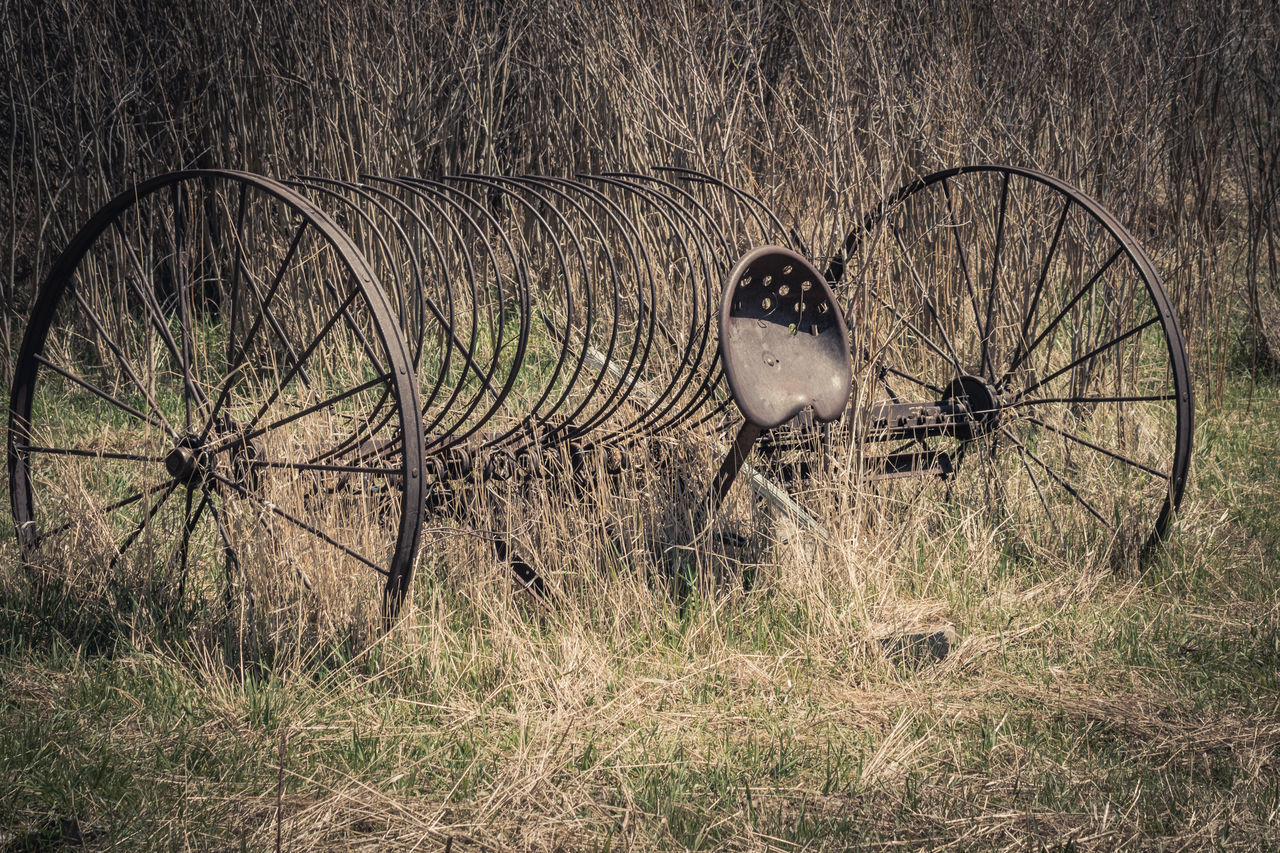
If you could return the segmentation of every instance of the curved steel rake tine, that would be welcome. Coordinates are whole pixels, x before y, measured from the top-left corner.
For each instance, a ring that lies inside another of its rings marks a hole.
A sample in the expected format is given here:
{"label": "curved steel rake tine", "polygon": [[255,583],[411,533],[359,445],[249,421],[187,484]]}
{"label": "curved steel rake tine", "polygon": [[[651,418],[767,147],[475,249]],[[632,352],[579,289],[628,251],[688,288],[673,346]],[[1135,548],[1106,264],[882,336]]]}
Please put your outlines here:
{"label": "curved steel rake tine", "polygon": [[728,183],[723,180],[699,171],[677,167],[654,167],[655,172],[668,172],[692,183],[696,183],[715,187],[734,196],[750,214],[760,230],[760,242],[765,243],[773,242],[773,233],[765,226],[761,215],[771,223],[777,234],[794,245],[789,246],[802,254],[806,254],[796,238],[794,230],[786,227],[772,209],[754,194]]}
{"label": "curved steel rake tine", "polygon": [[[583,434],[602,423],[626,402],[638,381],[651,349],[653,330],[653,311],[641,311],[644,304],[644,284],[639,273],[640,266],[637,251],[640,235],[618,207],[608,197],[582,182],[564,178],[541,178],[540,180],[568,188],[584,196],[602,207],[609,223],[613,226],[608,233],[616,234],[625,247],[630,269],[635,273],[635,300],[637,327],[630,336],[631,346],[625,363],[619,367],[613,359],[614,339],[607,352],[589,351],[588,358],[598,362],[603,375],[609,375],[614,381],[614,389],[601,404],[596,413],[578,426],[578,434]],[[622,278],[614,263],[614,318],[613,331],[615,338],[622,305]],[[639,325],[641,315],[646,313],[649,318],[649,330],[642,330]],[[651,273],[647,276],[651,302],[653,297],[653,281]],[[612,252],[609,258],[612,264],[615,256]],[[602,234],[603,245],[608,245]]]}
{"label": "curved steel rake tine", "polygon": [[[469,213],[431,181],[401,178],[395,181],[429,202],[445,219],[458,246],[466,273],[466,295],[470,296],[470,335],[466,346],[461,353],[463,365],[453,391],[436,421],[438,434],[426,443],[428,452],[444,453],[461,442],[460,433],[465,430],[467,420],[480,405],[487,393],[494,400],[499,394],[493,387],[492,378],[498,366],[496,355],[484,372],[476,362],[476,349],[480,336],[479,296],[478,269],[498,268],[493,247]],[[476,257],[468,248],[466,233],[477,234],[489,263]],[[467,376],[468,370],[477,380],[479,386],[466,402],[459,403],[458,399],[468,384]],[[456,328],[444,330],[452,343],[457,341]],[[451,424],[439,426],[447,415],[451,417]],[[449,212],[458,214],[460,219],[449,216]]]}
{"label": "curved steel rake tine", "polygon": [[[554,369],[537,400],[528,410],[522,423],[509,429],[499,440],[504,442],[523,433],[540,437],[546,432],[545,428],[568,398],[581,371],[583,358],[579,356],[559,395],[546,411],[542,408],[550,397],[569,360],[574,360],[569,338],[557,336],[549,318],[537,307],[531,305],[531,324],[536,318],[561,344]],[[563,285],[566,326],[572,329],[574,317],[574,299],[571,284],[570,262],[566,258],[562,245],[554,237],[557,233],[534,201],[542,201],[545,207],[550,209],[544,198],[535,195],[535,200],[530,200],[510,178],[480,175],[461,175],[450,178],[460,182],[487,187],[500,197],[512,199],[531,215],[537,227],[552,238],[548,242],[554,251],[555,265]],[[520,450],[531,445],[529,440],[521,439]],[[580,246],[574,234],[574,242],[581,260]]]}
{"label": "curved steel rake tine", "polygon": [[439,458],[464,447],[516,454],[537,452],[568,442],[603,444],[684,428],[721,427],[729,402],[715,327],[720,288],[729,260],[763,239],[795,243],[776,215],[756,196],[709,175],[689,169],[665,168],[648,173],[624,171],[562,177],[465,174],[434,178],[361,175],[358,183],[304,175],[296,183],[336,206],[377,266],[408,337],[421,391],[425,452]]}
{"label": "curved steel rake tine", "polygon": [[[499,390],[494,390],[494,377],[502,363],[506,332],[503,320],[508,302],[502,283],[498,253],[494,251],[493,241],[486,237],[478,221],[462,205],[459,198],[471,203],[484,220],[497,228],[497,222],[489,210],[472,196],[444,183],[419,179],[404,179],[409,183],[428,191],[434,191],[450,206],[461,213],[482,242],[489,263],[483,267],[493,270],[497,299],[497,323],[489,311],[490,333],[493,339],[491,359],[487,370],[481,378],[482,391],[487,392],[491,400],[488,409],[476,416],[469,427],[463,428],[485,395],[479,391],[466,408],[457,418],[456,426],[445,433],[449,440],[440,445],[438,452],[443,453],[461,445],[482,429],[502,408],[508,396],[515,386],[528,339],[528,332],[525,308],[528,300],[527,283],[513,247],[501,231],[497,231],[515,268],[520,271],[517,278],[522,316],[515,357]],[[478,305],[477,289],[472,287],[472,309]],[[478,310],[473,310],[474,322],[479,323]],[[478,266],[473,259],[471,268]]]}
{"label": "curved steel rake tine", "polygon": [[[411,251],[421,248],[427,250],[421,254],[435,259],[441,278],[449,268],[445,250],[435,232],[415,209],[402,199],[397,198],[426,238],[426,247],[416,244],[409,246]],[[447,393],[446,380],[450,373],[454,350],[454,346],[443,346],[443,362],[434,373],[434,381],[430,392],[423,395],[422,409],[425,419],[441,393]],[[445,311],[441,313],[438,307],[432,313],[436,316],[441,339],[455,335],[455,309],[452,288],[446,286],[444,290],[445,302]],[[427,200],[425,196],[402,182],[378,176],[362,175],[362,179],[366,184],[373,183],[399,189],[420,200]],[[432,420],[424,420],[423,427],[424,434],[432,434],[448,407],[446,404]],[[428,275],[424,275],[421,283],[425,303],[435,305],[426,294]],[[421,356],[417,365],[419,386],[423,384],[424,377]],[[419,350],[424,345],[427,332],[425,325],[419,332],[421,338]]]}
{"label": "curved steel rake tine", "polygon": [[[600,388],[608,375],[607,365],[611,363],[618,336],[620,277],[605,232],[598,221],[588,215],[580,203],[551,182],[534,177],[525,176],[513,179],[519,183],[542,188],[571,205],[574,211],[582,216],[591,229],[601,250],[606,255],[608,272],[606,278],[610,286],[605,292],[612,295],[612,300],[598,299],[596,307],[597,314],[607,303],[612,302],[612,320],[603,360],[593,381],[576,408],[565,416],[568,427],[564,437],[570,440],[580,437],[586,433],[597,419],[600,411],[606,408],[616,394],[599,403],[596,412],[582,420],[584,410],[600,395]],[[591,241],[582,239],[575,228],[569,228],[566,221],[566,226],[574,235],[584,273],[582,284],[588,294],[601,287],[601,283],[587,266],[587,260],[581,246]],[[581,358],[584,365],[589,365],[588,353],[592,348],[590,312],[586,326],[579,333],[582,338]]]}
{"label": "curved steel rake tine", "polygon": [[[682,420],[682,414],[698,406],[706,397],[712,384],[717,356],[713,348],[711,362],[706,371],[700,370],[711,334],[711,316],[709,295],[706,287],[699,287],[699,261],[705,275],[711,275],[705,244],[698,237],[707,238],[679,204],[650,188],[621,177],[601,175],[588,178],[606,183],[645,203],[668,224],[682,248],[682,256],[694,258],[690,264],[693,277],[689,303],[691,310],[687,336],[678,365],[664,396],[671,395],[661,407],[655,403],[655,411],[639,428],[649,432],[661,432]],[[692,239],[687,241],[683,232],[686,228]],[[689,251],[690,241],[698,251]],[[678,295],[669,294],[668,298],[678,298]]]}

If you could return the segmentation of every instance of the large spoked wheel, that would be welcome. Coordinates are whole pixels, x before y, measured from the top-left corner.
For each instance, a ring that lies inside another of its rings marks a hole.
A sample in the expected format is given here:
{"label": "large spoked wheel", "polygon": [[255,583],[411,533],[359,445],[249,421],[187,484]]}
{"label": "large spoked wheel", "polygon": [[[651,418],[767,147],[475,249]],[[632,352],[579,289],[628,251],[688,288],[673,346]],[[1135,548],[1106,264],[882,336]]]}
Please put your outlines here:
{"label": "large spoked wheel", "polygon": [[[1109,213],[1071,186],[1035,171],[998,165],[950,169],[916,181],[892,197],[846,242],[843,267],[835,265],[848,306],[859,382],[854,411],[861,411],[863,469],[886,504],[917,511],[922,490],[935,491],[952,509],[986,506],[1018,536],[1050,547],[1138,551],[1164,534],[1184,492],[1192,441],[1192,394],[1185,345],[1166,294],[1148,256]],[[866,422],[866,411],[905,401],[925,404],[914,420],[959,411],[956,428],[907,435]]]}
{"label": "large spoked wheel", "polygon": [[12,507],[24,560],[44,577],[129,592],[129,600],[163,604],[164,613],[214,612],[226,606],[238,625],[265,640],[299,610],[380,621],[395,615],[408,587],[419,530],[422,432],[412,367],[386,301],[347,235],[312,204],[276,181],[229,171],[188,171],[157,177],[113,199],[77,234],[55,264],[40,293],[20,352],[11,399],[8,453]]}

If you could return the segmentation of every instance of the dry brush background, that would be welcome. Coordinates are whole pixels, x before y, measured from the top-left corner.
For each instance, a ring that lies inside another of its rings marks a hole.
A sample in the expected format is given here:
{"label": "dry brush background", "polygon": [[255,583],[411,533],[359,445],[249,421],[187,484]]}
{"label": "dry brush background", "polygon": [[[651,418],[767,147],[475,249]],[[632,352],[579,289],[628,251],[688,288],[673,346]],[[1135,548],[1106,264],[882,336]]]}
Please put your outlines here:
{"label": "dry brush background", "polygon": [[[836,232],[912,176],[973,161],[1030,165],[1072,182],[1107,205],[1155,257],[1190,345],[1201,419],[1194,483],[1170,548],[1141,570],[1118,574],[1080,554],[1018,564],[979,518],[961,518],[950,535],[867,536],[843,494],[832,495],[831,517],[848,547],[816,551],[802,536],[782,536],[763,551],[758,591],[712,590],[683,603],[623,572],[600,570],[606,544],[581,507],[544,506],[538,549],[562,554],[573,595],[555,614],[534,614],[490,563],[485,543],[452,537],[448,559],[428,558],[412,621],[387,640],[321,656],[287,655],[250,678],[201,643],[167,643],[132,625],[77,636],[75,622],[38,613],[6,565],[1,710],[0,845],[76,836],[92,846],[482,849],[920,846],[1249,847],[1277,844],[1278,654],[1276,433],[1280,399],[1250,307],[1274,276],[1280,181],[1280,7],[1270,2],[727,3],[565,2],[526,3],[346,2],[3,2],[0,30],[1,290],[6,378],[34,290],[56,253],[90,212],[133,181],[185,166],[241,168],[276,176],[469,171],[571,173],[577,170],[669,164],[698,168],[750,187],[795,218]],[[951,623],[963,640],[943,664],[918,667],[882,654],[882,638]]]}

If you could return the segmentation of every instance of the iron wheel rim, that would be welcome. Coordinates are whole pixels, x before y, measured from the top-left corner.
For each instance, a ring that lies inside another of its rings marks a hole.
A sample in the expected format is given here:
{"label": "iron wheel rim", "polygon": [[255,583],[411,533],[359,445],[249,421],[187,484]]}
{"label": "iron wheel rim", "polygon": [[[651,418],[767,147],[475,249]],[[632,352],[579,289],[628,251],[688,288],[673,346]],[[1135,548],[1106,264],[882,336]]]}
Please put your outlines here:
{"label": "iron wheel rim", "polygon": [[[94,520],[92,533],[109,568],[153,574],[171,605],[200,586],[198,568],[210,569],[220,558],[224,585],[249,568],[262,568],[267,586],[311,586],[302,557],[313,556],[325,566],[354,563],[378,578],[375,606],[384,624],[397,614],[409,587],[419,535],[422,474],[420,419],[411,362],[385,297],[350,238],[324,213],[286,186],[260,176],[225,170],[193,170],[160,175],[116,196],[90,219],[56,260],[38,296],[17,360],[11,398],[8,449],[11,503],[24,563],[47,561]],[[375,506],[384,532],[361,540],[337,516]],[[334,484],[341,478],[360,481],[364,497],[341,497]],[[357,369],[345,346],[372,362]],[[184,447],[195,458],[185,467],[177,456]],[[72,424],[64,415],[79,408],[82,423]],[[192,556],[211,547],[220,557]],[[74,483],[79,495],[57,491]]]}

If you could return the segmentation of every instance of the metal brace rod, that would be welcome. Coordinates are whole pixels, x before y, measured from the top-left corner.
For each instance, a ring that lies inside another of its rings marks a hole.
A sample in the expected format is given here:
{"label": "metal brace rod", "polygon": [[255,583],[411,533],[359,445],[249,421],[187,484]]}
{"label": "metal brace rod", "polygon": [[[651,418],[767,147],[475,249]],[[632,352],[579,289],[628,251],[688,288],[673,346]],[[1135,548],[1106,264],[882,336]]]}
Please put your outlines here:
{"label": "metal brace rod", "polygon": [[[741,469],[752,489],[770,504],[797,523],[809,529],[825,542],[831,544],[833,540],[823,526],[780,487],[761,473],[749,463],[744,463]],[[587,360],[593,369],[605,369],[616,382],[632,383],[632,395],[636,394],[642,387],[632,376],[595,348],[588,346],[586,352]]]}

